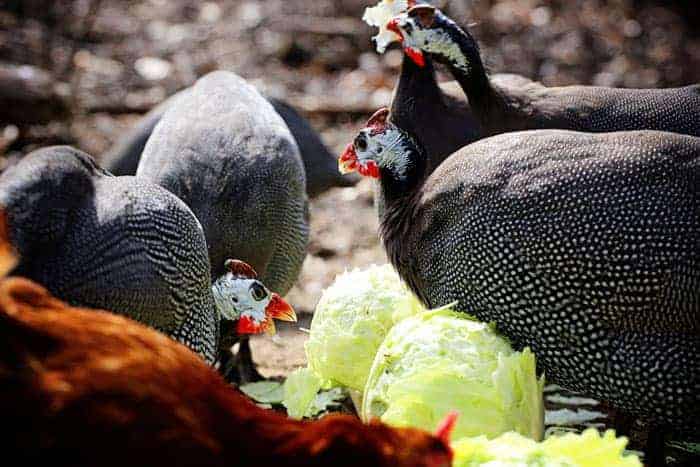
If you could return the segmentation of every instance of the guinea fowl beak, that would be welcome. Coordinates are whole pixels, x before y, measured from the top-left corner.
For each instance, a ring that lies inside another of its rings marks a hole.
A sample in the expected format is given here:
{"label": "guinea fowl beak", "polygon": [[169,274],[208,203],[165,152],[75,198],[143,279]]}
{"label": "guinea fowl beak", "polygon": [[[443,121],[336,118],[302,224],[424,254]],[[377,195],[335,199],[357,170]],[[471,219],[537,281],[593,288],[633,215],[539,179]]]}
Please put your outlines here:
{"label": "guinea fowl beak", "polygon": [[270,301],[265,310],[267,316],[282,321],[293,322],[297,322],[297,317],[293,308],[276,293],[272,293]]}
{"label": "guinea fowl beak", "polygon": [[236,330],[239,335],[248,334],[259,334],[264,332],[271,335],[275,334],[276,330],[274,318],[282,321],[297,322],[297,317],[295,311],[289,304],[276,293],[272,293],[270,301],[265,309],[265,319],[258,323],[249,316],[241,316],[238,321]]}
{"label": "guinea fowl beak", "polygon": [[350,143],[341,155],[338,160],[340,174],[346,174],[351,173],[357,170],[359,165],[358,158],[357,154],[352,143]]}
{"label": "guinea fowl beak", "polygon": [[407,46],[404,43],[404,39],[403,35],[399,26],[399,22],[398,18],[394,18],[387,23],[387,30],[394,32],[398,36],[398,40],[402,45],[405,53],[414,63],[420,67],[425,67],[425,60],[424,55],[422,51],[413,47]]}

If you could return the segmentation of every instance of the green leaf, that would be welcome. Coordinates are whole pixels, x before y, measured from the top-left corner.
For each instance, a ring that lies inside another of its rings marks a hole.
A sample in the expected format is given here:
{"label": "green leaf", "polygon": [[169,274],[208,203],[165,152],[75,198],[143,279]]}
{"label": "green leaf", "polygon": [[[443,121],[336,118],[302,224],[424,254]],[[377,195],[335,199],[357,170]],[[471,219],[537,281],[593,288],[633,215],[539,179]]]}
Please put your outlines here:
{"label": "green leaf", "polygon": [[275,381],[261,381],[259,382],[249,383],[239,387],[240,390],[249,397],[257,402],[265,404],[281,404],[284,398],[284,392],[282,383]]}

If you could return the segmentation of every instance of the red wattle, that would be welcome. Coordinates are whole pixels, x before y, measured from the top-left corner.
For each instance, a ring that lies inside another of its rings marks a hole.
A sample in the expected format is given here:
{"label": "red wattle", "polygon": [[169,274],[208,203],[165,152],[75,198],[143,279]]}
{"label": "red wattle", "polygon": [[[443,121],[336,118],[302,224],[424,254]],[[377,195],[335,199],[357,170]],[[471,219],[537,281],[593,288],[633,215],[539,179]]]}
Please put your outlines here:
{"label": "red wattle", "polygon": [[376,162],[372,160],[367,160],[364,164],[360,164],[358,171],[361,175],[370,177],[375,178],[380,178],[379,168]]}
{"label": "red wattle", "polygon": [[258,324],[249,316],[241,316],[237,324],[237,334],[257,334],[261,333],[265,330],[264,323]]}
{"label": "red wattle", "polygon": [[405,47],[405,53],[412,59],[414,63],[420,67],[425,67],[425,61],[424,57],[423,52],[417,49],[410,47]]}

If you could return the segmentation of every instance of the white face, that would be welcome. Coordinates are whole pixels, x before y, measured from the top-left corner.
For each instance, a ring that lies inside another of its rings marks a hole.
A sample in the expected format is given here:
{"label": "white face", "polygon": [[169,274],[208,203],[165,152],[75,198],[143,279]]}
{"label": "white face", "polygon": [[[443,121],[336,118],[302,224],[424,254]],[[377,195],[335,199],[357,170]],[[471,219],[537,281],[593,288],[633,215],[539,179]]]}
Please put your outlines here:
{"label": "white face", "polygon": [[263,286],[261,282],[255,279],[235,277],[229,272],[216,280],[212,287],[215,302],[222,317],[228,320],[238,320],[242,317],[247,316],[256,324],[262,324],[266,317],[265,311],[272,298],[271,292]]}
{"label": "white face", "polygon": [[365,128],[360,131],[353,144],[358,158],[358,162],[362,165],[367,163],[367,161],[374,161],[380,167],[390,170],[394,176],[400,179],[406,176],[410,162],[409,157],[409,150],[407,136],[403,133],[395,126],[391,124],[387,124],[381,132],[371,128]]}
{"label": "white face", "polygon": [[[424,27],[416,17],[410,17],[406,12],[396,17],[397,24],[403,39],[403,47],[421,51],[432,55],[444,62],[448,62],[455,67],[465,73],[469,72],[469,64],[468,60],[459,47],[445,30],[438,26],[430,27]],[[440,15],[442,20],[447,21],[447,19],[436,11],[436,15]]]}

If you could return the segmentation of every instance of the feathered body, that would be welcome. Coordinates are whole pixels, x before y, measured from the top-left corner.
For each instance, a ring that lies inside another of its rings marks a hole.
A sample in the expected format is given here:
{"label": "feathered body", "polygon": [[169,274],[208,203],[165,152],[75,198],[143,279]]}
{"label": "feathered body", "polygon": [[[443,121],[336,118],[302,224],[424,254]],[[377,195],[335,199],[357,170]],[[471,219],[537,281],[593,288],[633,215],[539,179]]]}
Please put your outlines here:
{"label": "feathered body", "polygon": [[417,192],[398,195],[387,192],[387,213],[380,225],[389,257],[407,283],[431,307],[458,301],[457,308],[498,326],[517,348],[531,346],[549,380],[607,401],[622,410],[697,432],[700,418],[700,192],[700,139],[653,132],[636,132],[593,135],[560,131],[541,131],[499,136],[473,143],[445,161]]}
{"label": "feathered body", "polygon": [[0,282],[0,410],[11,429],[0,444],[5,455],[17,463],[81,466],[232,466],[290,465],[295,466],[354,466],[358,465],[446,467],[450,465],[450,449],[440,440],[416,429],[393,429],[378,423],[367,426],[351,416],[329,416],[313,423],[290,420],[277,413],[259,408],[226,383],[187,348],[152,330],[119,316],[93,310],[72,308],[50,296],[46,290],[27,280],[17,278]]}
{"label": "feathered body", "polygon": [[284,295],[295,282],[305,256],[308,237],[308,201],[305,192],[305,175],[297,145],[284,121],[255,89],[235,74],[227,72],[214,72],[200,79],[187,94],[178,98],[165,112],[148,140],[137,171],[137,178],[162,186],[184,201],[196,215],[204,230],[213,277],[219,277],[224,271],[224,261],[232,255],[250,264],[269,288]]}
{"label": "feathered body", "polygon": [[[299,147],[300,153],[304,166],[306,178],[306,192],[309,198],[315,197],[334,187],[345,187],[357,184],[358,178],[342,177],[337,172],[336,157],[332,155],[310,123],[290,105],[280,99],[268,98],[270,103],[285,122]],[[140,159],[147,142],[157,125],[169,106],[174,105],[180,97],[187,95],[191,88],[186,88],[166,100],[151,110],[144,116],[102,156],[101,163],[107,170],[116,175],[135,175]]]}
{"label": "feathered body", "polygon": [[474,142],[446,159],[432,174],[426,175],[426,158],[418,141],[386,119],[388,110],[376,114],[340,159],[344,169],[376,163],[385,210],[381,220],[381,234],[389,258],[407,284],[430,308],[457,302],[456,308],[495,325],[518,348],[530,346],[550,381],[610,403],[613,407],[686,432],[698,433],[700,403],[700,138],[652,131],[589,134],[558,130],[548,130],[508,133]]}
{"label": "feathered body", "polygon": [[219,319],[210,286],[210,270],[204,235],[199,222],[184,203],[165,189],[134,177],[115,177],[101,169],[89,155],[69,147],[51,147],[31,153],[0,176],[0,204],[7,213],[12,242],[22,257],[14,273],[46,285],[52,293],[73,304],[105,309],[132,317],[182,341],[213,362],[217,344]]}

